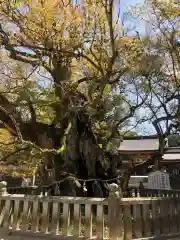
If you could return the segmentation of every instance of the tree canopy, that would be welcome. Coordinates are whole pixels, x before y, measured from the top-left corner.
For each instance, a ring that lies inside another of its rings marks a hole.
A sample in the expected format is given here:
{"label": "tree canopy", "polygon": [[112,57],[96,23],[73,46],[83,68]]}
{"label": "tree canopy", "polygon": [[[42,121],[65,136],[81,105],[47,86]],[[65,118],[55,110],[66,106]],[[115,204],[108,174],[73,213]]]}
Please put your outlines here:
{"label": "tree canopy", "polygon": [[[178,17],[178,8],[173,4],[169,11],[167,6],[146,2],[156,18],[156,36],[141,36],[137,33],[132,36],[131,29],[126,28],[121,16],[121,6],[117,1],[113,0],[86,1],[80,2],[43,0],[39,1],[20,0],[12,1],[3,0],[0,5],[0,25],[1,63],[0,106],[0,121],[16,142],[9,151],[13,152],[22,149],[24,156],[31,156],[27,161],[32,163],[32,167],[37,167],[43,182],[48,182],[48,169],[53,169],[53,181],[58,181],[70,174],[84,180],[93,178],[108,180],[118,175],[117,147],[119,147],[122,134],[127,132],[127,127],[132,125],[131,118],[136,116],[140,108],[149,108],[152,114],[135,121],[135,125],[148,120],[157,121],[157,116],[160,112],[160,108],[166,109],[165,105],[171,95],[174,101],[174,90],[178,85],[177,75],[173,65],[179,66],[177,55],[178,51],[178,45],[175,37],[178,33],[176,25],[174,34],[167,21],[176,21]],[[167,66],[170,60],[172,64],[171,70],[167,74]],[[88,185],[88,194],[92,196],[92,185]],[[159,109],[156,99],[161,104]],[[164,8],[169,12],[164,14]],[[165,29],[161,30],[162,23]],[[164,35],[166,29],[168,34]]]}

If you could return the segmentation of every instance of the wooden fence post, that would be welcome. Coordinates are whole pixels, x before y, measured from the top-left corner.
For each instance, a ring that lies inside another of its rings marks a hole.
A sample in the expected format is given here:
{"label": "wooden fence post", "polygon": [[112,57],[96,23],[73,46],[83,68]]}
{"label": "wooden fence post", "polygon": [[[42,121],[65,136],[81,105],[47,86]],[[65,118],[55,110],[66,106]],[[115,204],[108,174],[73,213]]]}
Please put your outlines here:
{"label": "wooden fence post", "polygon": [[1,182],[0,183],[0,196],[8,195],[7,194],[7,182],[3,181]]}
{"label": "wooden fence post", "polygon": [[139,185],[139,193],[140,197],[145,197],[145,192],[144,192],[145,190],[142,180]]}
{"label": "wooden fence post", "polygon": [[122,208],[120,205],[120,201],[122,197],[122,193],[120,192],[119,187],[117,184],[113,183],[109,185],[110,191],[108,201],[108,218],[109,234],[109,238],[112,240],[119,240],[123,234],[122,228],[123,230],[122,217]]}
{"label": "wooden fence post", "polygon": [[[9,199],[5,201],[5,204],[2,209],[1,213],[0,226],[1,224],[0,231],[0,239],[6,239],[9,235],[9,220],[10,204],[11,204],[10,199]],[[7,183],[5,181],[1,181],[3,182],[0,182],[0,196],[4,196],[7,195]],[[1,206],[1,202],[0,200],[0,204]]]}

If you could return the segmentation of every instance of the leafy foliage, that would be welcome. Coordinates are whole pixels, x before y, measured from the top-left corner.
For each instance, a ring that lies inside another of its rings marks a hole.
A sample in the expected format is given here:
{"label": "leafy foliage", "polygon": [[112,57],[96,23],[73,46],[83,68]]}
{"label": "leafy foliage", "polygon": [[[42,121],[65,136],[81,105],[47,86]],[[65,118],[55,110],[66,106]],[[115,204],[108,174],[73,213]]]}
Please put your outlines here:
{"label": "leafy foliage", "polygon": [[[17,144],[31,152],[34,151],[35,156],[31,159],[32,165],[42,166],[38,170],[44,180],[47,180],[47,168],[54,168],[54,181],[62,178],[62,172],[71,173],[80,178],[86,178],[95,177],[107,179],[113,175],[117,176],[117,161],[112,160],[119,146],[120,135],[126,133],[125,128],[131,124],[131,119],[141,107],[150,107],[153,113],[153,120],[158,109],[152,101],[153,96],[164,97],[160,84],[169,89],[172,85],[165,71],[165,63],[162,52],[162,46],[169,45],[165,40],[161,41],[157,38],[163,39],[164,35],[158,33],[156,39],[130,35],[119,19],[120,13],[116,1],[110,0],[91,1],[87,0],[79,3],[47,0],[41,1],[10,1],[4,0],[0,6],[0,38],[3,51],[1,56],[2,74],[5,80],[1,82],[0,101],[0,118],[3,124],[16,139]],[[156,8],[161,14],[161,4],[157,6],[151,4],[152,9]],[[139,122],[146,120],[141,118]],[[39,164],[41,160],[44,164]]]}

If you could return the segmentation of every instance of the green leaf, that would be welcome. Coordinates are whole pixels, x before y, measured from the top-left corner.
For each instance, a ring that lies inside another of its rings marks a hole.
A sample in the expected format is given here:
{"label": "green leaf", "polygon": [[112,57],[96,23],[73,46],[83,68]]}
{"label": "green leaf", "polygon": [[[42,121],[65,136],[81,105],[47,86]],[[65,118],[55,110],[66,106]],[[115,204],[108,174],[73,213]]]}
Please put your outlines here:
{"label": "green leaf", "polygon": [[177,84],[177,89],[179,92],[180,88],[180,84]]}
{"label": "green leaf", "polygon": [[109,141],[106,146],[106,151],[109,152],[111,148],[111,145]]}
{"label": "green leaf", "polygon": [[67,129],[65,131],[65,135],[68,135],[72,126],[71,122],[69,122]]}
{"label": "green leaf", "polygon": [[78,188],[82,187],[81,186],[80,182],[78,180],[74,178],[75,183]]}
{"label": "green leaf", "polygon": [[98,144],[99,148],[102,148],[102,144]]}
{"label": "green leaf", "polygon": [[145,92],[148,93],[151,91],[151,90],[147,81],[145,79],[142,83],[142,87]]}
{"label": "green leaf", "polygon": [[64,144],[60,149],[57,150],[57,154],[64,152],[65,148]]}
{"label": "green leaf", "polygon": [[12,8],[15,9],[16,9],[20,6],[21,2],[20,0],[16,0],[12,1]]}
{"label": "green leaf", "polygon": [[110,84],[106,84],[106,85],[103,91],[103,95],[106,95],[111,92],[112,88]]}

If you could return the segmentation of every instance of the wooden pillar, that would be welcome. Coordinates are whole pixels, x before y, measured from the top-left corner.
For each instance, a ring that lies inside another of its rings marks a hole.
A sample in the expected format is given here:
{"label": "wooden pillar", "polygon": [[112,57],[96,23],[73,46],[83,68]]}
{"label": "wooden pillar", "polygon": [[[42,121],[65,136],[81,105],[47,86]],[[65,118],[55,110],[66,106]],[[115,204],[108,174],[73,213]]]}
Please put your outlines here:
{"label": "wooden pillar", "polygon": [[109,238],[112,240],[117,240],[121,239],[121,236],[123,236],[123,230],[122,211],[122,207],[120,204],[121,199],[122,195],[121,190],[120,192],[119,187],[117,184],[113,183],[109,185],[109,187],[110,191],[108,201],[108,218],[109,234]]}
{"label": "wooden pillar", "polygon": [[145,196],[144,193],[144,189],[145,189],[142,181],[140,181],[139,186],[139,193],[140,197],[144,197]]}
{"label": "wooden pillar", "polygon": [[1,182],[0,183],[0,196],[8,195],[7,194],[7,182],[3,181]]}

